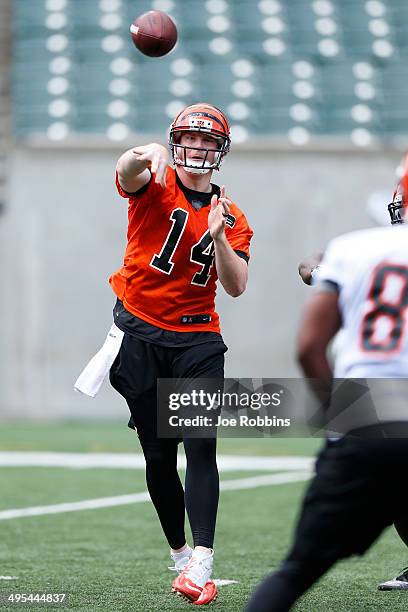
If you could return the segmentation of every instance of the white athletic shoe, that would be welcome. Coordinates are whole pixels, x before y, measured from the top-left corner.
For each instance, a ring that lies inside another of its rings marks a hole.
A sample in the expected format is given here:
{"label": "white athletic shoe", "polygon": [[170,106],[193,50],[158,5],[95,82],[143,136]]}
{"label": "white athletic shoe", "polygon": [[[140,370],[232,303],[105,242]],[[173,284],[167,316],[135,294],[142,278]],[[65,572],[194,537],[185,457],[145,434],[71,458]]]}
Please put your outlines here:
{"label": "white athletic shoe", "polygon": [[175,565],[167,567],[172,571],[177,571],[178,575],[183,571],[190,559],[194,550],[188,546],[185,550],[179,553],[171,553],[171,557]]}
{"label": "white athletic shoe", "polygon": [[[200,551],[194,550],[192,555],[188,563],[185,568],[177,578],[173,581],[172,590],[194,602],[198,600],[204,589],[209,582],[213,585],[212,581],[210,581],[213,567],[213,560],[214,552],[212,549],[210,553],[204,551]],[[208,603],[216,598],[217,592],[215,587],[210,599],[202,603]]]}
{"label": "white athletic shoe", "polygon": [[196,585],[203,588],[211,576],[213,567],[214,550],[209,553],[205,551],[200,551],[194,550],[184,573],[187,578]]}

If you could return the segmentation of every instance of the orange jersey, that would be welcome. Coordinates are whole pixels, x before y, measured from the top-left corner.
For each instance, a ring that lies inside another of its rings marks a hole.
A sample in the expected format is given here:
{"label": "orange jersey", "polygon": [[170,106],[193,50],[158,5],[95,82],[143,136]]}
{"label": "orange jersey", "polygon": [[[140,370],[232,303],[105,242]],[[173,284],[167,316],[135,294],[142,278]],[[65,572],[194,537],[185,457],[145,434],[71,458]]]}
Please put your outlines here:
{"label": "orange jersey", "polygon": [[[154,174],[147,186],[134,195],[126,193],[121,187],[116,176],[116,183],[120,196],[129,199],[127,245],[123,266],[109,278],[112,289],[128,311],[146,322],[163,329],[182,332],[201,331],[220,332],[219,318],[215,310],[215,301],[217,274],[215,266],[214,247],[208,228],[209,205],[198,210],[190,203],[178,181],[176,173],[172,167],[167,168],[167,185],[165,189],[154,182]],[[225,230],[227,238],[232,248],[249,258],[249,245],[253,233],[240,209],[233,203],[230,208]]]}

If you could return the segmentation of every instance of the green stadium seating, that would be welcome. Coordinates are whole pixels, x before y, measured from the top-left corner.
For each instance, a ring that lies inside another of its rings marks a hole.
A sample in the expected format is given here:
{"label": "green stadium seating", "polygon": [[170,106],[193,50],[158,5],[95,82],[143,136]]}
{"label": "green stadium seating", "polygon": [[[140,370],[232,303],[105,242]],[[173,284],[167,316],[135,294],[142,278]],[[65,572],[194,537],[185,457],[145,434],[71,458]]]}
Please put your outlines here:
{"label": "green stadium seating", "polygon": [[12,79],[15,133],[20,136],[47,132],[54,123],[65,124],[70,133],[106,134],[113,123],[125,124],[132,131],[156,134],[167,129],[173,109],[200,100],[211,101],[231,113],[231,124],[243,126],[250,135],[285,135],[298,125],[317,135],[350,135],[355,128],[363,127],[382,138],[408,132],[408,86],[406,76],[408,61],[408,2],[404,0],[381,0],[379,16],[366,2],[358,0],[332,0],[323,5],[309,0],[230,0],[218,3],[201,0],[173,0],[170,12],[179,27],[179,41],[173,52],[163,58],[147,58],[134,49],[128,27],[137,15],[152,9],[153,0],[120,0],[118,11],[109,12],[109,3],[98,0],[70,0],[62,10],[52,10],[52,3],[41,0],[13,0],[13,24]]}

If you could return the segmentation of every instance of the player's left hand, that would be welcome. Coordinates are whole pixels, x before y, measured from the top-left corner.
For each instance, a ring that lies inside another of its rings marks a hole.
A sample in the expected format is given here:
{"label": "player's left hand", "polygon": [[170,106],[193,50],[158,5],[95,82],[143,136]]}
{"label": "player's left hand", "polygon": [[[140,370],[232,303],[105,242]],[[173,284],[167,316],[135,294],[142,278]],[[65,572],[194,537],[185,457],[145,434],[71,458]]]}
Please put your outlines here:
{"label": "player's left hand", "polygon": [[231,204],[231,200],[225,195],[225,186],[223,185],[220,192],[220,195],[219,199],[215,193],[212,197],[210,210],[208,218],[208,225],[211,237],[215,240],[221,236],[224,232],[226,220],[226,217],[229,213]]}

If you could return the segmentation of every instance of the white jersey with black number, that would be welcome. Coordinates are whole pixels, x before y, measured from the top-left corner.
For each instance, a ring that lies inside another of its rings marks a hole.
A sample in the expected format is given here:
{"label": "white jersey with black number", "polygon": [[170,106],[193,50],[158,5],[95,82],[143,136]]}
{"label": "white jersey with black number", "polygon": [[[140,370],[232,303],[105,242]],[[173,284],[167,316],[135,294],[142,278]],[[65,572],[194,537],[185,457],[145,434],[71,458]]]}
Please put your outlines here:
{"label": "white jersey with black number", "polygon": [[357,378],[408,377],[408,225],[370,229],[347,234],[334,239],[329,245],[315,280],[314,284],[332,284],[339,294],[339,305],[342,317],[342,340],[336,355],[334,377],[339,378]]}

